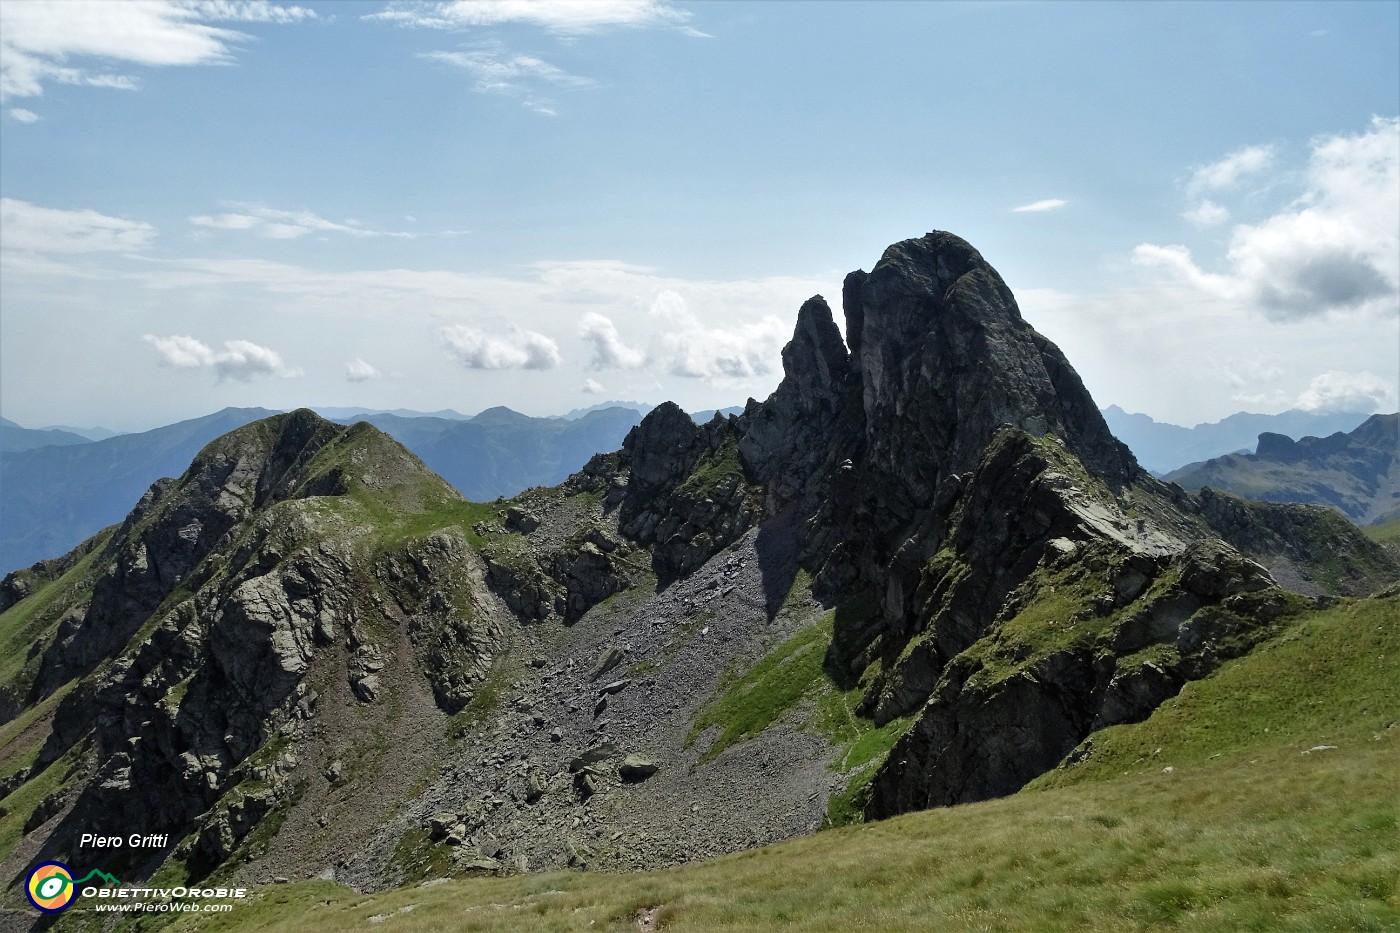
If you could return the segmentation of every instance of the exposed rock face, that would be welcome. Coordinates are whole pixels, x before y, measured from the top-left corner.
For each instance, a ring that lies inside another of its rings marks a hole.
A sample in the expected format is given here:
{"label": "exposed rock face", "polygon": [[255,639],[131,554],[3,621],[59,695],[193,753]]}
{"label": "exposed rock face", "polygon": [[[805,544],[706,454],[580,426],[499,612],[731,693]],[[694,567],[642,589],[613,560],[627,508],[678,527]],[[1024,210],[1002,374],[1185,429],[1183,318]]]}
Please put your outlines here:
{"label": "exposed rock face", "polygon": [[830,477],[841,472],[839,457],[859,443],[858,422],[846,415],[856,398],[852,367],[827,302],[817,295],[802,305],[794,337],[783,349],[785,378],[767,402],[761,405],[751,401],[743,416],[739,450],[747,470],[766,487],[766,512],[772,516],[795,504],[800,513],[812,513],[829,493]]}
{"label": "exposed rock face", "polygon": [[[99,553],[90,595],[71,604],[11,689],[24,688],[34,704],[68,682],[76,683],[53,712],[53,727],[32,768],[35,774],[72,751],[90,762],[94,772],[46,843],[47,851],[71,851],[73,833],[106,826],[139,833],[169,833],[173,842],[190,833],[181,853],[196,876],[224,862],[259,821],[293,795],[298,758],[289,749],[316,711],[317,695],[307,682],[317,661],[340,665],[345,689],[366,705],[402,690],[402,663],[386,656],[376,631],[410,632],[420,664],[444,708],[461,708],[489,667],[495,630],[488,622],[454,615],[444,594],[464,562],[461,540],[436,535],[401,556],[420,576],[391,588],[366,578],[367,555],[343,517],[353,491],[369,489],[406,510],[425,497],[449,501],[459,498],[397,445],[369,426],[339,427],[305,410],[250,425],[208,445],[181,479],[157,482]],[[112,864],[132,868],[143,853],[117,851]],[[387,557],[383,576],[392,577],[399,563]],[[385,598],[386,591],[400,595],[408,610]]]}
{"label": "exposed rock face", "polygon": [[620,487],[619,529],[628,537],[652,550],[652,565],[663,581],[688,574],[758,521],[757,500],[738,455],[739,437],[732,422],[717,415],[708,425],[698,426],[678,407],[668,402],[652,410],[624,441],[617,469],[628,471],[625,486]]}
{"label": "exposed rock face", "polygon": [[[1129,451],[1113,438],[1075,372],[1057,348],[1025,323],[1006,284],[970,245],[948,233],[937,233],[892,245],[870,273],[851,273],[843,288],[848,338],[855,350],[843,365],[830,339],[806,339],[806,353],[785,352],[787,377],[762,412],[744,416],[752,423],[741,448],[755,475],[771,484],[781,476],[807,490],[807,501],[822,504],[807,536],[808,559],[822,566],[823,580],[836,589],[860,582],[881,587],[888,616],[906,614],[921,563],[941,547],[942,519],[963,475],[975,467],[998,428],[1008,423],[1037,436],[1054,433],[1092,470],[1118,485],[1138,472]],[[768,419],[788,425],[782,444],[761,428]],[[810,412],[788,402],[792,396],[821,398],[821,408]],[[809,302],[813,318],[822,309]],[[800,325],[794,346],[805,337]]]}
{"label": "exposed rock face", "polygon": [[[107,568],[93,589],[92,601],[85,612],[66,623],[44,653],[31,698],[39,699],[123,646],[149,614],[167,597],[239,522],[276,500],[292,496],[296,465],[307,462],[336,434],[337,428],[306,410],[276,420],[275,430],[246,431],[235,444],[217,440],[203,451],[180,482],[165,479],[153,485],[114,537],[115,552],[105,556]],[[332,476],[317,479],[322,486],[333,486],[337,479]]]}

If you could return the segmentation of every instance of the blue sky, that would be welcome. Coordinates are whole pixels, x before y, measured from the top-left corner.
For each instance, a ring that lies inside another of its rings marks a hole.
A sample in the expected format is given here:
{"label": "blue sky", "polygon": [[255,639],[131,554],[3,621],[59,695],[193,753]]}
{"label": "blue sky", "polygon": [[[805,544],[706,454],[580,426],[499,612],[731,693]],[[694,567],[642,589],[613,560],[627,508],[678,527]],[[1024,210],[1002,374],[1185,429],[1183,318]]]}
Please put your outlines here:
{"label": "blue sky", "polygon": [[353,405],[477,411],[498,404],[547,415],[609,399],[674,400],[693,410],[766,397],[781,376],[779,355],[803,299],[818,292],[837,302],[844,273],[872,265],[889,242],[943,228],[969,239],[1009,282],[1028,320],[1062,346],[1098,400],[1187,425],[1243,410],[1397,408],[1400,349],[1400,3],[657,3],[639,0],[443,3],[4,1],[0,15],[0,413],[21,423],[144,428],[230,406]]}

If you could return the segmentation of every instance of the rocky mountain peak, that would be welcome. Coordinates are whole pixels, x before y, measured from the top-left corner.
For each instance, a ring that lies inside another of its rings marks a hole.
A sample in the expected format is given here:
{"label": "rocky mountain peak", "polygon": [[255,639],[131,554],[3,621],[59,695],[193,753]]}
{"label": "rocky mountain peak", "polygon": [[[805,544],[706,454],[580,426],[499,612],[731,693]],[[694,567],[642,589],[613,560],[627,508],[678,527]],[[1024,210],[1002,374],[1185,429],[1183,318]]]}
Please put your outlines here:
{"label": "rocky mountain peak", "polygon": [[885,579],[897,551],[911,572],[941,545],[943,522],[964,477],[976,469],[996,434],[1008,425],[1035,437],[1051,436],[1109,486],[1120,486],[1142,473],[1128,450],[1112,435],[1076,372],[1057,347],[1024,321],[1009,287],[973,247],[950,233],[937,231],[890,246],[870,272],[852,272],[843,283],[847,355],[825,301],[813,297],[801,309],[793,339],[784,350],[785,378],[764,405],[751,405],[741,423],[740,451],[750,474],[767,488],[767,510],[774,514],[794,504],[811,517],[805,532],[808,559],[819,566],[840,549],[827,574],[844,580],[851,574],[871,582]]}
{"label": "rocky mountain peak", "polygon": [[[1023,320],[1013,295],[998,273],[968,243],[950,233],[938,231],[890,246],[868,276],[846,282],[848,334],[859,351],[867,439],[877,458],[886,459],[891,475],[904,472],[891,458],[916,461],[926,466],[909,491],[925,498],[942,475],[970,470],[998,427],[1009,423],[1037,436],[1053,433],[1099,470],[1123,479],[1137,468],[1128,450],[1114,439],[1077,374],[1058,348]],[[912,439],[920,449],[907,448]]]}
{"label": "rocky mountain peak", "polygon": [[623,451],[631,456],[631,475],[634,488],[648,490],[675,482],[687,474],[695,459],[694,448],[702,431],[682,409],[672,402],[668,401],[651,410],[624,440]]}
{"label": "rocky mountain peak", "polygon": [[850,358],[840,332],[834,321],[832,311],[823,296],[816,295],[806,301],[800,308],[793,338],[782,350],[784,371],[805,387],[819,391],[844,382],[850,371]]}

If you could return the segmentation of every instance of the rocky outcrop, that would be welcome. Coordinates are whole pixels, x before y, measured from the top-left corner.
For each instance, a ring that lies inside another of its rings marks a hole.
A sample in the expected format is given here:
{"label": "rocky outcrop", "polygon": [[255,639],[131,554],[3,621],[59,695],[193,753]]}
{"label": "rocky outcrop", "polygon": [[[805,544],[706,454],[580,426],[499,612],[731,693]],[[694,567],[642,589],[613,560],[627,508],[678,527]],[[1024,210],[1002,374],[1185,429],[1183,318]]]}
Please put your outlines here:
{"label": "rocky outcrop", "polygon": [[[31,697],[37,699],[67,683],[75,684],[54,711],[52,730],[34,762],[39,771],[82,742],[94,771],[45,845],[48,852],[70,851],[73,832],[102,830],[189,837],[180,854],[193,877],[219,866],[269,813],[290,801],[300,784],[294,744],[304,739],[319,704],[310,673],[338,664],[348,693],[367,705],[402,691],[401,674],[391,674],[384,632],[407,631],[443,708],[464,706],[490,665],[495,631],[489,622],[456,609],[474,592],[461,566],[465,543],[442,534],[401,550],[381,552],[388,585],[371,576],[350,493],[374,495],[398,508],[455,494],[391,441],[369,426],[341,428],[304,411],[250,425],[207,446],[182,478],[155,484],[100,555],[109,562],[85,598],[80,593],[61,617],[37,662]],[[142,853],[116,851],[111,865],[130,867]]]}
{"label": "rocky outcrop", "polygon": [[626,438],[611,479],[610,504],[617,504],[620,532],[652,553],[652,567],[663,581],[690,573],[756,523],[761,516],[758,495],[739,456],[740,435],[733,420],[717,416],[707,425],[696,425],[677,405],[665,403],[652,410]]}
{"label": "rocky outcrop", "polygon": [[1341,516],[1336,510],[1317,505],[1252,502],[1205,487],[1194,497],[1201,516],[1226,542],[1263,564],[1285,587],[1310,595],[1368,595],[1400,579],[1400,561]]}
{"label": "rocky outcrop", "polygon": [[[417,542],[409,542],[400,554],[385,554],[375,568],[377,576],[390,592],[406,621],[422,668],[432,687],[438,706],[450,713],[458,713],[472,698],[493,667],[503,633],[479,597],[485,567],[460,533],[436,532]],[[383,661],[369,658],[361,666],[358,692],[372,700]]]}
{"label": "rocky outcrop", "polygon": [[783,349],[785,377],[771,397],[761,405],[751,400],[742,418],[742,435],[738,447],[744,466],[765,488],[765,514],[773,516],[791,509],[802,515],[814,514],[834,491],[848,492],[853,467],[847,458],[862,444],[857,408],[858,388],[852,364],[827,304],[821,296],[815,296],[802,305],[793,339]]}
{"label": "rocky outcrop", "polygon": [[825,304],[814,299],[803,308],[809,319],[785,352],[785,378],[769,402],[745,412],[741,450],[752,474],[767,485],[771,511],[784,507],[800,488],[809,518],[804,531],[805,561],[818,568],[819,580],[834,593],[856,586],[878,587],[887,618],[894,625],[916,608],[910,603],[921,565],[941,548],[946,516],[962,477],[975,467],[996,431],[1008,423],[1034,436],[1056,435],[1091,469],[1111,483],[1122,484],[1140,472],[1127,449],[1113,438],[1077,375],[1058,349],[1025,323],[1006,284],[970,245],[951,234],[938,232],[891,246],[870,273],[851,273],[843,287],[847,333],[853,351],[842,361]]}
{"label": "rocky outcrop", "polygon": [[[306,409],[228,434],[205,448],[180,480],[161,480],[153,485],[114,535],[110,553],[102,555],[106,568],[93,587],[91,600],[81,612],[65,620],[43,654],[33,683],[31,700],[41,699],[124,646],[153,611],[190,577],[195,568],[222,543],[229,531],[271,503],[297,494],[310,495],[329,490],[295,488],[304,481],[295,468],[307,462],[341,430]],[[317,477],[317,485],[334,486],[335,476]]]}

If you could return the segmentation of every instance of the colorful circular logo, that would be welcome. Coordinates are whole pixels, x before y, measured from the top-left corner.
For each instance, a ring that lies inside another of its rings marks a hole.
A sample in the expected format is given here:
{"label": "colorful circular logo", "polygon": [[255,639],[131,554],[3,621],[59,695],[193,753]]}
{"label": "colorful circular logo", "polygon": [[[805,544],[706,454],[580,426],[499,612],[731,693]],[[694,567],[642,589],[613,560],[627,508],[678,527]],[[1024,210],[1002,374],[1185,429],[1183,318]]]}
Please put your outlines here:
{"label": "colorful circular logo", "polygon": [[26,894],[32,905],[39,910],[46,913],[58,913],[68,908],[76,897],[76,891],[72,870],[61,862],[51,861],[40,864],[31,871],[26,882]]}

